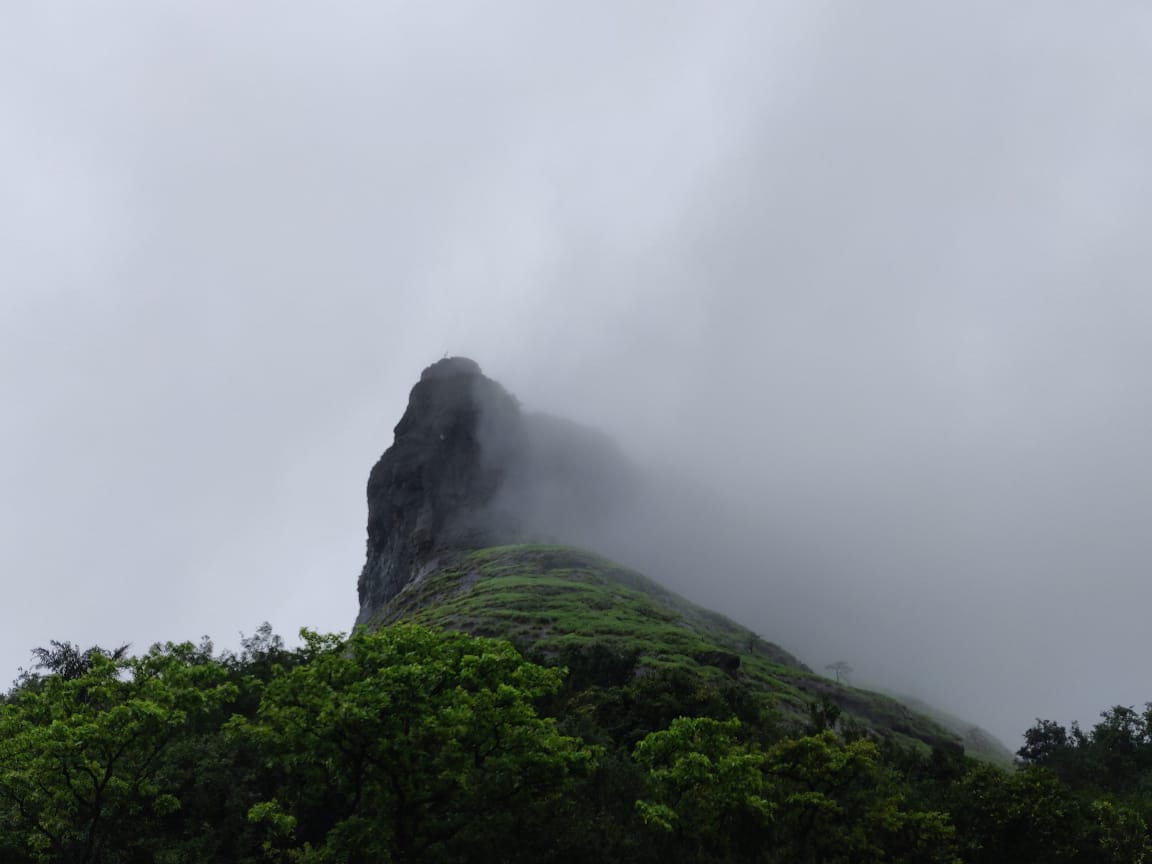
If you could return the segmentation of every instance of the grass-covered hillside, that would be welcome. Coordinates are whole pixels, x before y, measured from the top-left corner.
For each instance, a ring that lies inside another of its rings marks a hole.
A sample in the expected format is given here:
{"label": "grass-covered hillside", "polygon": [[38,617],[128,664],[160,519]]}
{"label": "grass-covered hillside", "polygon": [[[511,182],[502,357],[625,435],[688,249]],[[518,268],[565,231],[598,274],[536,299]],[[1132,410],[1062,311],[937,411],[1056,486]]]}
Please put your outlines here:
{"label": "grass-covered hillside", "polygon": [[559,546],[521,545],[489,548],[445,558],[412,581],[370,625],[381,626],[401,620],[509,639],[526,650],[547,657],[561,657],[572,649],[593,646],[636,657],[638,673],[677,670],[717,684],[737,682],[770,695],[774,707],[786,718],[807,718],[811,705],[829,701],[848,718],[897,740],[937,743],[959,739],[940,725],[887,696],[835,683],[811,671],[790,654],[722,615],[697,606],[642,575],[585,551]]}

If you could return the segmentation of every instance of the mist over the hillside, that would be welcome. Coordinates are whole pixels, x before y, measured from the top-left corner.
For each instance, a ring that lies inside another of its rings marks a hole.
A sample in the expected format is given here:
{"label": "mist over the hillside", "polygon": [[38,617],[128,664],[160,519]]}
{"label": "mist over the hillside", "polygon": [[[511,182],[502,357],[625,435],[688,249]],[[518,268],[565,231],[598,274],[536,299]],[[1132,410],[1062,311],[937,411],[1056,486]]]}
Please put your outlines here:
{"label": "mist over the hillside", "polygon": [[666,486],[614,542],[658,537],[622,554],[779,642],[815,667],[846,659],[859,681],[913,691],[1010,739],[1039,716],[1090,722],[1101,708],[1152,699],[1144,657],[1152,555],[1152,402],[1148,395],[1152,197],[1152,113],[1141,83],[1152,78],[1152,13],[1145,6],[990,3],[689,2],[384,4],[123,3],[13,4],[0,15],[0,293],[0,571],[6,579],[0,657],[12,672],[50,638],[109,645],[212,634],[224,643],[268,618],[279,630],[348,628],[364,553],[364,484],[422,367],[446,353],[471,356],[529,407],[601,429]]}

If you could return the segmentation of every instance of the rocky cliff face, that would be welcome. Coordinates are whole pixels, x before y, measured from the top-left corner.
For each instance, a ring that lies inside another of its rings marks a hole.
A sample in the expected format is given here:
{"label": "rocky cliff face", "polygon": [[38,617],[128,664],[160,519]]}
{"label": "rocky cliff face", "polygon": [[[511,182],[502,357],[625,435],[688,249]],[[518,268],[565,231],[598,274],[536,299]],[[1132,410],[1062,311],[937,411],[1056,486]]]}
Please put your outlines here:
{"label": "rocky cliff face", "polygon": [[613,511],[625,497],[629,466],[604,435],[558,418],[526,413],[501,385],[485,376],[474,360],[446,358],[425,369],[410,395],[408,408],[396,428],[394,442],[372,469],[368,484],[368,557],[359,580],[360,624],[368,620],[411,582],[453,552],[535,539],[582,543],[594,525],[611,519]]}

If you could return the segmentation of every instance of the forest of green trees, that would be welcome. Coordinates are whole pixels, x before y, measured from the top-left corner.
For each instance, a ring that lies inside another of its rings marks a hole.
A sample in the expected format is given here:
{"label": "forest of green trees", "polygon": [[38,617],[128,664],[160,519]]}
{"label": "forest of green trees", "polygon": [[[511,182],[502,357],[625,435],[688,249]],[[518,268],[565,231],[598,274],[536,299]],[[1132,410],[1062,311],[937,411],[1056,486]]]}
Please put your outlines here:
{"label": "forest of green trees", "polygon": [[506,642],[400,625],[347,638],[304,632],[302,646],[290,650],[265,624],[235,652],[216,653],[210,642],[159,645],[141,655],[56,642],[36,652],[36,667],[22,674],[0,704],[0,862],[650,862],[765,862],[827,864],[867,862],[1068,862],[1133,864],[1152,859],[1152,709],[1112,708],[1089,730],[1042,721],[1027,732],[1014,770],[969,760],[957,749],[916,750],[879,739],[817,704],[806,726],[779,718],[768,697],[735,684],[715,685],[678,671],[637,673],[637,659],[592,646],[534,663]]}

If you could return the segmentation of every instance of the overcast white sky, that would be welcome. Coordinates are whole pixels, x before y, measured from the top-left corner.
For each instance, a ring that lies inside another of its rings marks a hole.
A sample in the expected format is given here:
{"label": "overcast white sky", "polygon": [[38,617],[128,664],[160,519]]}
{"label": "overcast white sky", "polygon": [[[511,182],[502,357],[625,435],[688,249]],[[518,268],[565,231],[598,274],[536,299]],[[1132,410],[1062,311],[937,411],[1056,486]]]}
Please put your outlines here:
{"label": "overcast white sky", "polygon": [[528,404],[602,427],[643,458],[672,460],[743,505],[748,544],[681,591],[739,617],[816,665],[847,658],[862,679],[916,691],[1010,739],[1039,716],[1089,722],[1108,705],[1152,700],[1146,657],[1152,594],[1152,341],[1152,98],[1152,8],[1142,2],[580,2],[0,2],[0,571],[4,585],[0,662],[10,675],[50,638],[105,644],[212,636],[228,646],[267,618],[280,632],[350,627],[364,548],[364,484],[422,367],[448,353],[471,355]]}

